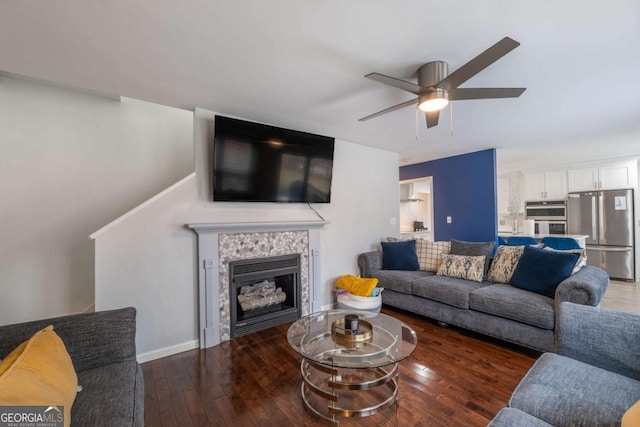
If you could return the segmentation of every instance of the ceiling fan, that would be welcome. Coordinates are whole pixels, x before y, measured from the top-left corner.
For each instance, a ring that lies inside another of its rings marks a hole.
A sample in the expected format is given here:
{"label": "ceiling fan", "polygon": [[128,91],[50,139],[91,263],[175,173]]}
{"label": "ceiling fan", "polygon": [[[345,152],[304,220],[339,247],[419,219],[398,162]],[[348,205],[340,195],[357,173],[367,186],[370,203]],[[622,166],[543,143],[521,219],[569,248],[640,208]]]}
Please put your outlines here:
{"label": "ceiling fan", "polygon": [[507,36],[452,73],[448,75],[448,64],[443,61],[435,61],[424,64],[417,71],[418,84],[377,73],[368,73],[365,77],[415,94],[419,97],[362,118],[358,121],[365,121],[396,110],[415,104],[425,113],[428,128],[436,126],[438,122],[440,110],[447,106],[449,101],[460,100],[519,97],[527,88],[459,88],[459,86],[495,62],[520,45],[520,43]]}

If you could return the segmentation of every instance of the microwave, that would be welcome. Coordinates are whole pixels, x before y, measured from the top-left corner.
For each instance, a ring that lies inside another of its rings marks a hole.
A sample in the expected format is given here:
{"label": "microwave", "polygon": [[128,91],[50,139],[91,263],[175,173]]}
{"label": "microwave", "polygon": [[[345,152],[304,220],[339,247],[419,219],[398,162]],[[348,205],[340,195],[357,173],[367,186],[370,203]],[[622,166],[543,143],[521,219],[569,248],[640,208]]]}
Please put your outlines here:
{"label": "microwave", "polygon": [[525,213],[526,219],[553,221],[566,221],[567,217],[567,207],[566,200],[559,200],[555,201],[535,201],[525,203]]}

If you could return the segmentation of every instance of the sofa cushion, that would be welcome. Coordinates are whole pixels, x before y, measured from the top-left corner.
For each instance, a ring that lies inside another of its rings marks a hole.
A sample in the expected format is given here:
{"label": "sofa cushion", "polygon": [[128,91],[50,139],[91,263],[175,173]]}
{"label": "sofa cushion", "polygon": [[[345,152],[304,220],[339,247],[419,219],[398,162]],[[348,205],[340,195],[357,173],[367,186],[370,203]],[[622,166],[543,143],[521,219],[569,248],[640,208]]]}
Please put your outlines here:
{"label": "sofa cushion", "polygon": [[500,410],[496,416],[486,427],[552,427],[551,425],[520,410],[513,408],[508,408],[508,407]]}
{"label": "sofa cushion", "polygon": [[485,256],[484,277],[486,277],[488,270],[492,251],[495,245],[495,242],[470,242],[451,240],[451,248],[450,253],[455,255],[478,256]]}
{"label": "sofa cushion", "polygon": [[518,386],[510,400],[509,406],[526,412],[550,424],[560,426],[610,426],[619,425],[624,412],[640,398],[640,381],[617,374],[565,357],[550,353],[546,353],[539,358]]}
{"label": "sofa cushion", "polygon": [[520,257],[524,249],[524,246],[499,246],[488,271],[487,280],[491,282],[508,284],[517,265]]}
{"label": "sofa cushion", "polygon": [[34,334],[31,338],[20,345],[0,363],[0,406],[13,405],[41,405],[62,406],[64,411],[63,415],[64,425],[69,426],[71,421],[70,410],[76,396],[78,380],[72,361],[62,341],[51,325]]}
{"label": "sofa cushion", "polygon": [[469,308],[469,293],[487,284],[480,283],[462,279],[444,276],[431,276],[414,280],[411,286],[412,294],[449,305],[465,309]]}
{"label": "sofa cushion", "polygon": [[[78,382],[83,388],[78,394],[71,411],[74,426],[132,426],[140,415],[138,406],[143,404],[144,394],[140,393],[144,390],[143,378],[138,372],[140,368],[135,361],[112,364],[84,371],[78,374]],[[135,399],[141,396],[141,400]]]}
{"label": "sofa cushion", "polygon": [[448,254],[442,254],[442,262],[438,270],[437,275],[441,275],[451,277],[469,280],[477,282],[483,282],[484,270],[485,256],[468,256]]}
{"label": "sofa cushion", "polygon": [[555,294],[555,291],[560,282],[570,276],[579,258],[579,254],[551,251],[546,251],[542,249],[526,246],[521,256],[510,281],[513,286],[553,298]]}
{"label": "sofa cushion", "polygon": [[388,270],[399,270],[414,271],[419,269],[418,259],[416,253],[416,240],[408,240],[410,241],[386,242],[381,242],[383,257],[383,269]]}
{"label": "sofa cushion", "polygon": [[441,256],[443,254],[449,254],[451,243],[446,241],[433,242],[422,239],[418,239],[416,242],[416,250],[419,263],[421,270],[437,272],[442,261]]}
{"label": "sofa cushion", "polygon": [[482,287],[472,292],[469,298],[469,308],[481,312],[521,322],[544,329],[553,330],[555,322],[554,300],[545,296],[523,290],[504,284],[490,284],[492,285]]}
{"label": "sofa cushion", "polygon": [[411,281],[429,276],[434,276],[434,272],[418,271],[383,270],[379,270],[371,275],[379,280],[379,286],[386,289],[408,294],[412,293]]}

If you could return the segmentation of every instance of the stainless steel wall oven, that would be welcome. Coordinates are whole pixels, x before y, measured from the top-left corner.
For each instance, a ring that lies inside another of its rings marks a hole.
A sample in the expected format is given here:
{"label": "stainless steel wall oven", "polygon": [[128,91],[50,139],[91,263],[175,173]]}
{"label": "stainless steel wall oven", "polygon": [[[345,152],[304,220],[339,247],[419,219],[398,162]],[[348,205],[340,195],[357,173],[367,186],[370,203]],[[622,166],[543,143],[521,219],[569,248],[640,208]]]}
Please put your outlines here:
{"label": "stainless steel wall oven", "polygon": [[525,211],[526,219],[553,221],[567,221],[567,207],[566,200],[557,200],[555,201],[534,201],[526,202],[525,207]]}
{"label": "stainless steel wall oven", "polygon": [[545,229],[544,223],[548,224],[548,234],[555,235],[562,235],[567,234],[567,221],[535,221],[534,224],[535,230],[535,234],[544,234]]}

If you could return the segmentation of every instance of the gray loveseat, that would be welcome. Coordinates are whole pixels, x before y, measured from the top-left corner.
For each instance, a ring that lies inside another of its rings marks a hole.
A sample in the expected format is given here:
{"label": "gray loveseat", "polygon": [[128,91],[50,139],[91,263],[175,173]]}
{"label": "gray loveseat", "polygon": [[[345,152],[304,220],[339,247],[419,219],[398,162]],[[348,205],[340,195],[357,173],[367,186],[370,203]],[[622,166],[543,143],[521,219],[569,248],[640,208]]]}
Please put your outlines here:
{"label": "gray loveseat", "polygon": [[438,275],[428,271],[382,270],[382,252],[374,251],[358,255],[358,263],[362,277],[373,277],[379,279],[379,286],[384,288],[382,295],[383,304],[402,309],[447,323],[514,343],[543,352],[554,350],[554,334],[556,322],[556,311],[560,303],[565,301],[594,306],[598,305],[609,284],[609,277],[605,271],[596,267],[586,266],[573,275],[561,282],[552,298],[505,284],[473,281]]}
{"label": "gray loveseat", "polygon": [[144,425],[144,382],[141,368],[136,360],[135,340],[136,326],[136,312],[133,307],[115,310],[73,315],[3,326],[0,327],[0,359],[5,358],[11,351],[38,331],[49,325],[53,325],[55,331],[64,343],[73,363],[82,390],[78,392],[71,410],[72,426],[111,426],[116,427]]}
{"label": "gray loveseat", "polygon": [[562,303],[559,310],[556,354],[546,353],[541,356],[516,388],[509,402],[509,407],[502,409],[489,425],[493,427],[592,426],[619,426],[623,414],[640,399],[640,359],[639,355],[640,332],[640,316],[610,310],[567,303]]}

